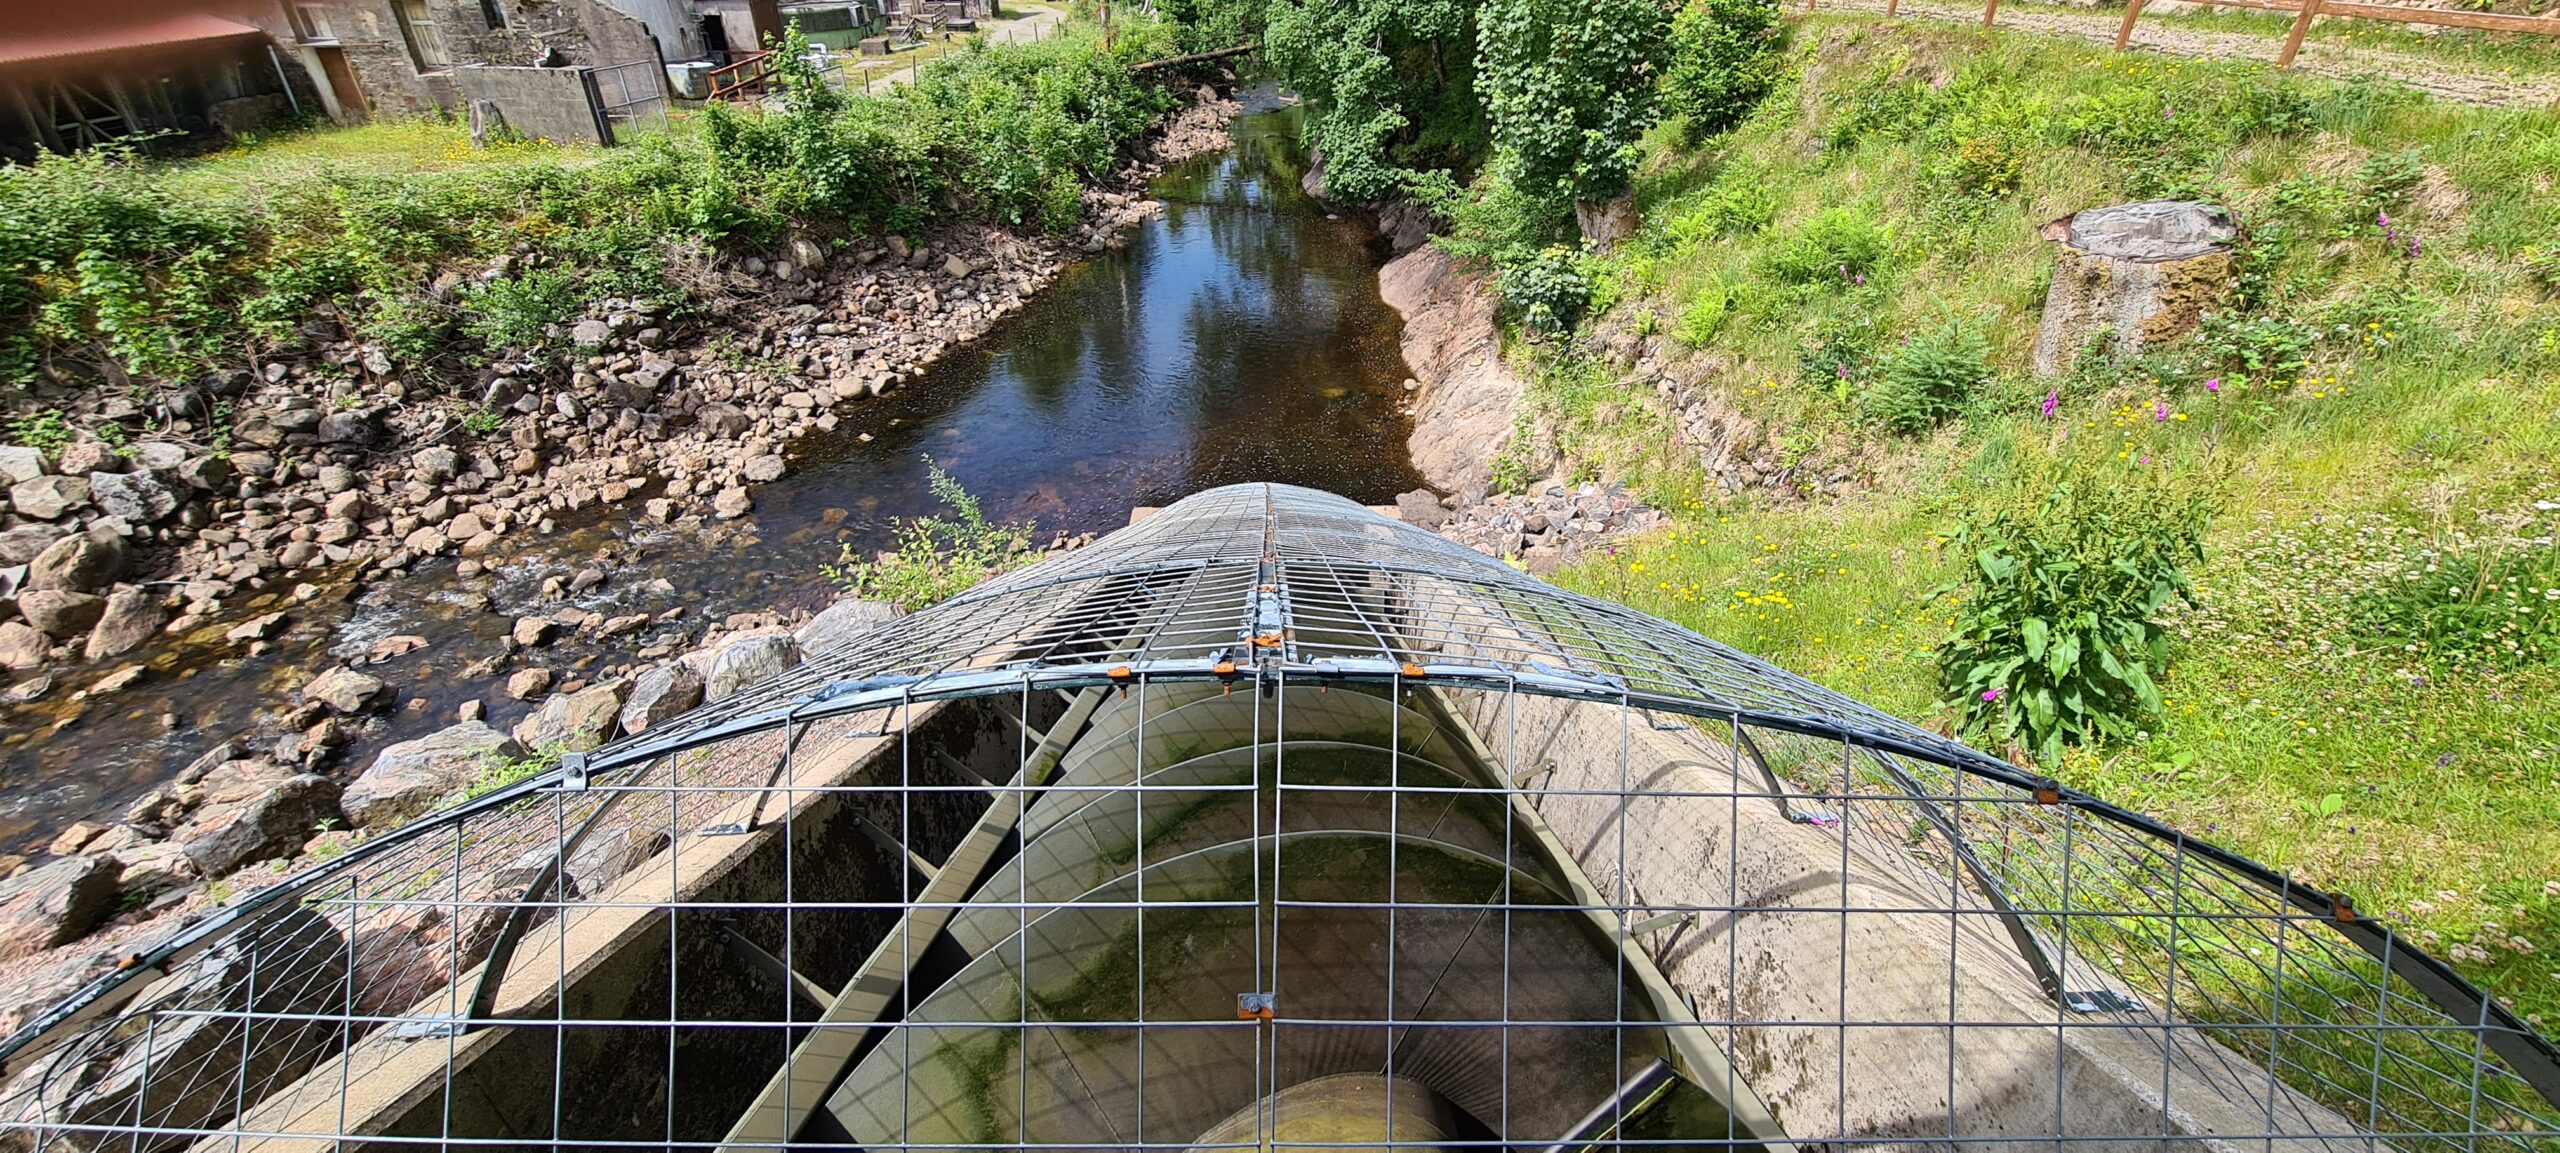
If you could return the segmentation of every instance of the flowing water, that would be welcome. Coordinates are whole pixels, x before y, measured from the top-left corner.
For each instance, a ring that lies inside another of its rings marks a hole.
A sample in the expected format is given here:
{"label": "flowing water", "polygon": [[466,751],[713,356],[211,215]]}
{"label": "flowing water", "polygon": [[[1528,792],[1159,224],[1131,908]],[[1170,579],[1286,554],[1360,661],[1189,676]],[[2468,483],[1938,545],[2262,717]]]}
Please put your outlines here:
{"label": "flowing water", "polygon": [[[752,522],[692,528],[643,525],[610,510],[466,580],[445,561],[349,596],[343,589],[295,606],[278,597],[241,604],[233,619],[290,607],[294,626],[267,654],[245,659],[216,630],[98,666],[59,670],[48,698],[0,714],[0,850],[32,852],[73,819],[106,819],[219,739],[292,705],[292,687],[333,660],[358,655],[387,635],[421,635],[428,647],[366,668],[399,690],[401,706],[369,722],[338,765],[352,773],[381,746],[450,724],[461,701],[486,700],[493,724],[508,725],[530,708],[499,694],[499,677],[464,678],[464,667],[497,652],[513,618],[559,608],[538,598],[543,581],[606,557],[612,581],[573,603],[609,615],[684,607],[684,619],[657,632],[753,609],[821,605],[833,595],[819,569],[845,546],[879,548],[892,518],[937,512],[926,486],[928,456],[981,498],[991,515],[1070,532],[1118,528],[1134,505],[1162,505],[1206,487],[1255,479],[1309,485],[1377,504],[1418,485],[1405,448],[1399,318],[1377,298],[1377,258],[1365,223],[1331,218],[1298,190],[1305,161],[1292,111],[1264,97],[1234,126],[1235,148],[1169,171],[1154,188],[1165,210],[1134,233],[1130,246],[1073,268],[1027,307],[900,390],[844,411],[839,429],[795,444],[792,475],[758,490]],[[524,658],[572,678],[629,653],[567,642]],[[105,697],[75,700],[80,690],[138,656],[152,671],[140,685]]]}

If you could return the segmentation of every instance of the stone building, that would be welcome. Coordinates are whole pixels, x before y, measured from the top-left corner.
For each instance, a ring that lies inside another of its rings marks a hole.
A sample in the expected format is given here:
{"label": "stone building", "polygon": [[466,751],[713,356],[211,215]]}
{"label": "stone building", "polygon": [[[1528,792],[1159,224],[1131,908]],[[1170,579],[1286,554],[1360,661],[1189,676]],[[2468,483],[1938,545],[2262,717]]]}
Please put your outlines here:
{"label": "stone building", "polygon": [[372,116],[462,111],[466,101],[453,69],[474,64],[513,66],[606,66],[646,61],[651,84],[664,88],[664,60],[686,58],[684,41],[669,47],[648,19],[626,8],[657,17],[667,30],[681,37],[688,23],[679,17],[683,0],[369,0],[284,0],[244,15],[293,52],[310,75],[328,78],[323,88],[329,116],[344,123]]}
{"label": "stone building", "polygon": [[665,97],[665,62],[703,58],[705,20],[692,0],[82,0],[31,7],[0,22],[0,159],[27,159],[42,151],[72,151],[124,137],[156,134],[150,148],[174,151],[305,118],[355,123],[380,115],[464,114],[473,97],[457,70],[474,66],[614,68],[600,100],[616,107]]}
{"label": "stone building", "polygon": [[145,147],[164,153],[215,144],[230,135],[279,125],[311,112],[321,95],[303,69],[294,65],[255,24],[219,12],[176,8],[143,0],[89,0],[20,12],[0,24],[0,160],[27,160],[42,151],[74,151],[121,138],[150,137]]}

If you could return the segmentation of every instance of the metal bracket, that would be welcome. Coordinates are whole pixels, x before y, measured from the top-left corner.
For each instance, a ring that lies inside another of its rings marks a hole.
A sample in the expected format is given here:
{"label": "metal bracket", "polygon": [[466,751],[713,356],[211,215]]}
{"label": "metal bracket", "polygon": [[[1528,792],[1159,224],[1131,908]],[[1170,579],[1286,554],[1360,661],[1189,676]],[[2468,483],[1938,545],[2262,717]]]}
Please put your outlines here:
{"label": "metal bracket", "polygon": [[749,966],[775,980],[804,1002],[822,1013],[828,1008],[832,997],[827,991],[745,936],[727,918],[714,922],[732,953]]}
{"label": "metal bracket", "polygon": [[441,1014],[425,1017],[404,1019],[394,1027],[393,1037],[400,1040],[417,1040],[458,1037],[468,1032],[467,1017],[463,1014]]}
{"label": "metal bracket", "polygon": [[1276,994],[1269,992],[1250,992],[1237,994],[1237,1015],[1240,1020],[1270,1021],[1276,1016]]}
{"label": "metal bracket", "polygon": [[2066,1008],[2077,1014],[2118,1013],[2139,1013],[2147,1011],[2142,1002],[2126,994],[2111,990],[2073,991],[2062,996],[2061,1001]]}
{"label": "metal bracket", "polygon": [[563,774],[560,785],[562,791],[583,792],[590,786],[587,771],[587,755],[583,752],[568,752],[561,755],[560,766]]}

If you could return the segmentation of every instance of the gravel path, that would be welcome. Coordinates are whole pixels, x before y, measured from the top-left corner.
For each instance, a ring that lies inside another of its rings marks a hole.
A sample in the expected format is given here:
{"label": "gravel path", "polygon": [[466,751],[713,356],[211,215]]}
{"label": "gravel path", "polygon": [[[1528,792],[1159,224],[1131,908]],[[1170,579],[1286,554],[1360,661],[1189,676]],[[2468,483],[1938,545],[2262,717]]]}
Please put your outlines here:
{"label": "gravel path", "polygon": [[[2448,100],[2502,107],[2548,109],[2560,100],[2560,78],[2498,77],[2403,53],[2305,41],[2295,64],[2302,71],[2338,79],[2385,78]],[[2282,48],[2282,37],[2258,31],[2223,31],[2137,20],[2130,47],[2201,59],[2252,59],[2273,62]],[[2120,12],[2076,13],[2004,9],[1997,16],[1996,27],[2112,45],[2121,20]],[[1896,6],[1897,15],[1970,24],[1980,23],[1981,6],[1904,0]],[[1830,0],[1824,7],[1881,13],[1886,0]]]}

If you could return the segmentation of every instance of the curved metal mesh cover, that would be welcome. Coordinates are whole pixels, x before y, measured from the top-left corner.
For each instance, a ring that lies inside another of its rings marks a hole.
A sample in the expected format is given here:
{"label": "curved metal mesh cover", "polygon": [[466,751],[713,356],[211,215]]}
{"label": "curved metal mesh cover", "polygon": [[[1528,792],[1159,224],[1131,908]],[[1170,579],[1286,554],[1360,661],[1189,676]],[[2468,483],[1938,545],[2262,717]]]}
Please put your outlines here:
{"label": "curved metal mesh cover", "polygon": [[1328,494],[1248,484],[1198,494],[1125,531],[881,627],[765,683],[369,841],[172,936],[8,1039],[0,1127],[71,1148],[583,1147],[1190,1148],[1195,1142],[1566,1146],[1936,1142],[2560,1149],[2560,1060],[2515,1016],[2343,900],[1937,736],[1660,620],[1560,589]]}

